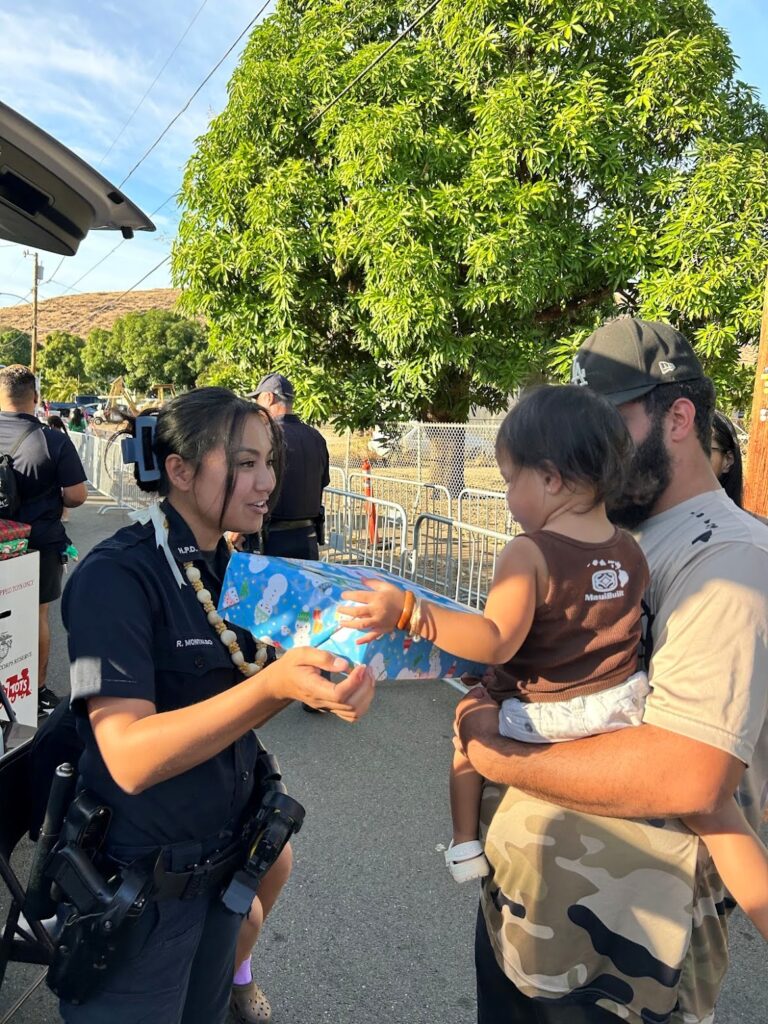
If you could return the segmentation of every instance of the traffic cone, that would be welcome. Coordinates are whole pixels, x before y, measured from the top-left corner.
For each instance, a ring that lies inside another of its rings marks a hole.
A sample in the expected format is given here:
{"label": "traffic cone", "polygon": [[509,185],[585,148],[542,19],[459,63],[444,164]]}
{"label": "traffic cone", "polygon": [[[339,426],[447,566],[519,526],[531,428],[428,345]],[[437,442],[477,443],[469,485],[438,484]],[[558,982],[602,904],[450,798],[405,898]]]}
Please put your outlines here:
{"label": "traffic cone", "polygon": [[[372,500],[368,504],[368,536],[370,543],[375,545],[377,538],[377,520],[376,509]],[[371,477],[371,465],[370,461],[367,457],[362,463],[361,468],[364,475],[364,480],[363,485],[364,495],[368,498],[373,498],[373,487]]]}

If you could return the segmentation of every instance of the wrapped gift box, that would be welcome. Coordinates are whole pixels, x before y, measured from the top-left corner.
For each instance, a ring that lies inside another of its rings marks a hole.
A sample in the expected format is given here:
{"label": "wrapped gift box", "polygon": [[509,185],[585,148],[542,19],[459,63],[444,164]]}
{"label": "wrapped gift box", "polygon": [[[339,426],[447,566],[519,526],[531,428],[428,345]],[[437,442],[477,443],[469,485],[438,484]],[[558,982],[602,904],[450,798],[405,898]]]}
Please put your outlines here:
{"label": "wrapped gift box", "polygon": [[466,607],[379,569],[237,553],[230,558],[218,610],[226,620],[248,630],[258,639],[279,649],[307,646],[322,648],[356,663],[369,665],[377,679],[439,678],[482,673],[483,667],[444,652],[428,641],[413,638],[400,629],[364,645],[355,643],[364,634],[343,625],[338,615],[342,593],[347,590],[364,589],[363,579],[382,579],[406,587],[427,600],[466,612]]}
{"label": "wrapped gift box", "polygon": [[30,525],[9,520],[0,519],[0,561],[26,553],[28,546],[28,540],[31,530]]}

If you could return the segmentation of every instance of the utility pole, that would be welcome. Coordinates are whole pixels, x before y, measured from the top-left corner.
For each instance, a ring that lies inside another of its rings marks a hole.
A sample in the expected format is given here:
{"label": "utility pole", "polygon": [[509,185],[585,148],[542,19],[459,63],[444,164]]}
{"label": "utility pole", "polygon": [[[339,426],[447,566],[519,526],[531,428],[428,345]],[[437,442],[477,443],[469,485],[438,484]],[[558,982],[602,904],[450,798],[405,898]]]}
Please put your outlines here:
{"label": "utility pole", "polygon": [[33,268],[33,284],[32,288],[33,300],[32,304],[33,310],[31,351],[30,360],[30,370],[36,375],[37,364],[38,330],[38,284],[42,279],[44,274],[44,270],[43,266],[39,264],[39,257],[37,252],[31,252],[25,249],[24,256],[33,256],[34,263]]}
{"label": "utility pole", "polygon": [[30,368],[32,373],[36,374],[37,351],[38,337],[38,282],[39,278],[38,255],[36,251],[33,255],[34,262],[33,271],[33,311],[32,334]]}
{"label": "utility pole", "polygon": [[746,508],[762,516],[768,516],[768,275],[765,290],[751,414],[749,429],[744,499]]}

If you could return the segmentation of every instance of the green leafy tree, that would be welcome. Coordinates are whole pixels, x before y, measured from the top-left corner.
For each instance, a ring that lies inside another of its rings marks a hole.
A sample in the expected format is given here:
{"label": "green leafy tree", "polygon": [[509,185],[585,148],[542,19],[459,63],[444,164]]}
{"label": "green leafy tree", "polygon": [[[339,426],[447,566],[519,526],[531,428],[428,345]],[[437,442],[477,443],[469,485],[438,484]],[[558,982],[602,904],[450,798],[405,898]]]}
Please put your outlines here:
{"label": "green leafy tree", "polygon": [[94,328],[89,333],[84,344],[82,356],[85,373],[88,380],[92,385],[100,390],[106,390],[115,378],[125,374],[127,370],[122,353],[111,331],[101,328]]}
{"label": "green leafy tree", "polygon": [[156,384],[172,384],[179,390],[192,387],[206,362],[207,349],[205,328],[198,322],[166,310],[151,310],[141,313],[130,313],[115,322],[112,333],[112,344],[124,362],[128,386],[138,391],[147,392]]}
{"label": "green leafy tree", "polygon": [[20,330],[14,329],[0,333],[0,365],[11,365],[16,364],[29,365],[31,354],[31,335]]}
{"label": "green leafy tree", "polygon": [[54,331],[46,336],[44,345],[40,350],[38,357],[38,364],[41,375],[43,393],[48,397],[53,386],[60,392],[64,382],[73,382],[76,390],[80,380],[84,378],[84,370],[82,356],[84,338],[65,331]]}
{"label": "green leafy tree", "polygon": [[[252,381],[267,369],[279,369],[295,381],[303,414],[358,427],[401,416],[463,421],[472,404],[499,408],[515,385],[564,365],[566,352],[600,319],[616,313],[615,295],[631,310],[673,318],[692,331],[703,355],[725,385],[742,388],[735,364],[741,346],[754,338],[759,305],[755,283],[765,274],[764,189],[767,121],[751,90],[737,81],[730,43],[704,0],[446,0],[321,118],[324,105],[381,54],[412,16],[414,5],[386,0],[279,0],[276,13],[255,30],[229,85],[228,108],[210,124],[187,168],[182,191],[183,214],[172,266],[187,308],[209,319],[213,352]],[[738,175],[723,181],[722,170],[737,167]]]}

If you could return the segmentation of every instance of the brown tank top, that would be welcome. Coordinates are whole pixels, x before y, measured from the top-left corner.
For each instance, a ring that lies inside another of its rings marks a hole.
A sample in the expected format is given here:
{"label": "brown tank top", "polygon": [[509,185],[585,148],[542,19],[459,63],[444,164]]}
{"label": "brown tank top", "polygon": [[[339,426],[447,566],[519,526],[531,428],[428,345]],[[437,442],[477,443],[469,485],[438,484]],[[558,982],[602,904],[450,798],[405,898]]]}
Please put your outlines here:
{"label": "brown tank top", "polygon": [[495,682],[488,686],[489,693],[499,702],[511,697],[533,702],[562,701],[576,696],[600,692],[624,681],[638,669],[638,648],[641,635],[641,600],[649,582],[649,569],[640,547],[628,533],[618,529],[611,540],[598,544],[586,543],[544,530],[524,535],[536,544],[545,559],[549,574],[549,585],[545,601],[536,608],[531,629],[516,655],[506,664],[495,669]]}

